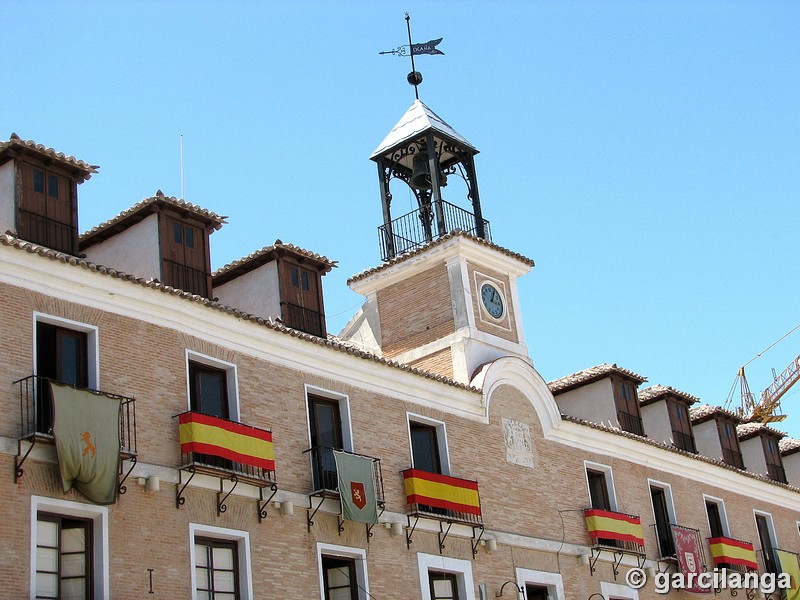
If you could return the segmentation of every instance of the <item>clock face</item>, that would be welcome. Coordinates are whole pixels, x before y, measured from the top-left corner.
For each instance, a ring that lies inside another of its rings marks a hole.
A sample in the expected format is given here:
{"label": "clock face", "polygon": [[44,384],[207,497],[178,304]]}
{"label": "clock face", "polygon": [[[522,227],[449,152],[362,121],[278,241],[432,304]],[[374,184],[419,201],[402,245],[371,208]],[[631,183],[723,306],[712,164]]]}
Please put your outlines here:
{"label": "clock face", "polygon": [[484,307],[489,314],[496,319],[500,319],[504,313],[504,308],[503,297],[496,287],[488,283],[484,283],[481,288],[481,299]]}

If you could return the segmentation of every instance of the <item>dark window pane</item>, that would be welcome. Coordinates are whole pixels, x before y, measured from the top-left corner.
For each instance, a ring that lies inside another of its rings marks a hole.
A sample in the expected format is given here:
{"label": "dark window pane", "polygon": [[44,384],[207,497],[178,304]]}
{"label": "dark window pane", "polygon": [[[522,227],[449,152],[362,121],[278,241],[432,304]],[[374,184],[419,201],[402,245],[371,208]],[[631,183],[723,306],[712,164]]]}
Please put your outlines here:
{"label": "dark window pane", "polygon": [[529,585],[526,588],[526,600],[549,600],[548,591],[549,590],[545,587]]}
{"label": "dark window pane", "polygon": [[299,287],[299,271],[297,267],[291,267],[290,271],[291,273],[291,282],[294,287]]}
{"label": "dark window pane", "polygon": [[228,419],[229,415],[227,392],[226,372],[222,370],[195,363],[190,363],[190,397],[192,410],[208,415]]}
{"label": "dark window pane", "polygon": [[33,169],[33,181],[34,191],[38,193],[44,193],[44,172],[38,169]]}
{"label": "dark window pane", "polygon": [[433,473],[441,474],[441,468],[436,431],[435,427],[416,423],[411,423],[410,427],[411,431],[411,438],[413,462],[414,468]]}
{"label": "dark window pane", "polygon": [[186,247],[190,248],[194,248],[194,229],[190,226],[185,226],[185,243]]}
{"label": "dark window pane", "polygon": [[661,557],[669,557],[674,556],[675,552],[670,525],[666,493],[663,488],[651,487],[651,498],[655,517],[657,538]]}
{"label": "dark window pane", "polygon": [[347,558],[327,556],[322,555],[322,562],[324,595],[325,600],[358,600],[358,592],[357,579],[355,569],[355,560]]}
{"label": "dark window pane", "polygon": [[59,195],[58,190],[58,177],[54,175],[48,175],[48,196],[51,198],[57,199]]}
{"label": "dark window pane", "polygon": [[183,228],[181,224],[173,221],[173,230],[174,242],[177,244],[183,244],[183,238],[182,231],[183,233]]}
{"label": "dark window pane", "polygon": [[711,536],[712,537],[720,537],[724,535],[719,505],[716,503],[707,501],[706,506]]}
{"label": "dark window pane", "polygon": [[302,287],[305,291],[309,289],[309,279],[308,272],[304,270],[301,273]]}
{"label": "dark window pane", "polygon": [[599,471],[587,470],[587,476],[589,485],[591,506],[594,508],[604,510],[611,510],[609,495],[607,487],[605,474]]}

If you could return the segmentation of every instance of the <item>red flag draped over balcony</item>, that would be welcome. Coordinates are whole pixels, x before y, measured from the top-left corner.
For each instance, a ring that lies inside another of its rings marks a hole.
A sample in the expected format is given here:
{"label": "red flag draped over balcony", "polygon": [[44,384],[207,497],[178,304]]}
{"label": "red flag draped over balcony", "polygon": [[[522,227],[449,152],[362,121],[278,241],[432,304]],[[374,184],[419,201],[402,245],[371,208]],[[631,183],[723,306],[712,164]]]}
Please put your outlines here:
{"label": "red flag draped over balcony", "polygon": [[179,429],[181,445],[181,453],[186,454],[192,453],[223,458],[245,465],[274,471],[275,467],[272,432],[196,412],[187,412],[179,415]]}
{"label": "red flag draped over balcony", "polygon": [[715,565],[724,564],[742,566],[754,570],[758,570],[758,565],[755,552],[752,543],[731,538],[723,537],[709,538],[711,554]]}
{"label": "red flag draped over balcony", "polygon": [[640,518],[636,516],[599,509],[588,509],[584,511],[589,535],[592,542],[601,539],[632,543],[644,547],[644,541]]}
{"label": "red flag draped over balcony", "polygon": [[481,513],[477,482],[438,474],[430,473],[416,469],[406,469],[403,473],[408,504],[417,504],[480,517]]}

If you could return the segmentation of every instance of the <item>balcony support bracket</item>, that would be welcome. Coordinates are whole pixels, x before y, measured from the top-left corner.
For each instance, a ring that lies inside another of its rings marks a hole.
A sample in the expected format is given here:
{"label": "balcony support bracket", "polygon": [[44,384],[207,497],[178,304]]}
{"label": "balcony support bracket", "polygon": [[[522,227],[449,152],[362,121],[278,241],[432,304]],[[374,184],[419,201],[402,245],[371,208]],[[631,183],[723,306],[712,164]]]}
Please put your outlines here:
{"label": "balcony support bracket", "polygon": [[[485,529],[483,525],[477,525],[473,527],[473,537],[471,542],[473,558],[474,559],[478,552],[478,548],[481,540],[484,533]],[[480,531],[476,537],[476,530]]]}
{"label": "balcony support bracket", "polygon": [[439,539],[439,550],[441,555],[445,547],[444,543],[449,533],[453,523],[453,521],[447,520],[447,530],[443,529],[443,521],[440,521],[439,524],[440,531],[438,535]]}
{"label": "balcony support bracket", "polygon": [[313,495],[309,495],[309,506],[307,510],[307,525],[309,533],[314,524],[313,518],[321,507],[325,499],[324,493],[319,495],[320,500],[318,505],[314,508],[312,502]]}
{"label": "balcony support bracket", "polygon": [[[129,468],[122,478],[119,483],[118,490],[120,495],[126,494],[127,490],[127,486],[124,485],[125,482],[131,474],[135,467],[137,463],[137,456],[132,454],[129,458],[130,466]],[[122,472],[122,463],[120,463],[120,469]]]}
{"label": "balcony support bracket", "polygon": [[277,483],[271,483],[269,488],[272,493],[265,501],[263,497],[265,487],[259,487],[259,499],[257,501],[258,520],[260,524],[267,516],[267,512],[266,508],[272,500],[278,491],[278,487]]}
{"label": "balcony support bracket", "polygon": [[406,529],[405,536],[406,534],[407,549],[410,549],[411,544],[413,535],[416,527],[419,521],[420,517],[419,515],[415,515],[415,520],[413,526],[411,524],[411,515],[408,515],[407,518],[408,522],[408,526]]}
{"label": "balcony support bracket", "polygon": [[32,436],[29,440],[30,446],[20,460],[20,455],[22,455],[22,439],[18,439],[18,453],[15,458],[14,477],[14,483],[16,483],[18,479],[22,477],[24,473],[23,464],[33,449],[36,443],[36,437]]}
{"label": "balcony support bracket", "polygon": [[[186,489],[191,481],[194,477],[196,473],[195,469],[192,467],[188,467],[187,471],[191,473],[190,477],[188,479],[184,485],[180,488],[180,479],[177,487],[176,488],[176,508],[180,509],[180,507],[184,504],[186,499],[183,494]],[[183,471],[179,471],[180,474]]]}
{"label": "balcony support bracket", "polygon": [[[377,504],[379,511],[376,522],[379,522],[381,517],[385,510],[385,502],[378,501]],[[370,524],[365,524],[367,537],[367,543],[369,543],[369,539],[374,535],[372,531],[375,524]]]}
{"label": "balcony support bracket", "polygon": [[341,538],[341,534],[344,532],[345,528],[344,525],[345,521],[340,514],[338,517],[337,515],[338,533]]}
{"label": "balcony support bracket", "polygon": [[220,490],[217,495],[218,502],[217,503],[217,516],[219,516],[227,511],[227,506],[225,502],[237,486],[239,481],[238,477],[235,475],[231,475],[229,479],[233,484],[230,490],[226,493],[224,493],[224,479],[220,478]]}

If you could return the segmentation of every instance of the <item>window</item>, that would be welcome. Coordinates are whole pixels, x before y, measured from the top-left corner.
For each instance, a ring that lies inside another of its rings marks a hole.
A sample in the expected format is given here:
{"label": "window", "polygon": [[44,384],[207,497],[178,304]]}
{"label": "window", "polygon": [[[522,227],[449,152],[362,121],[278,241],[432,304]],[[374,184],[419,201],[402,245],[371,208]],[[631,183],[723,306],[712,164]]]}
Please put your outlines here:
{"label": "window", "polygon": [[283,260],[281,266],[281,277],[282,281],[281,292],[282,320],[289,326],[321,337],[325,335],[325,328],[322,301],[320,276],[318,272],[305,268],[287,260]]}
{"label": "window", "polygon": [[445,423],[418,415],[407,413],[412,457],[412,467],[431,473],[449,475],[450,471],[449,465]]}
{"label": "window", "polygon": [[614,395],[619,425],[622,430],[642,436],[644,436],[644,431],[640,411],[638,398],[634,384],[628,381],[620,380],[614,384]]}
{"label": "window", "polygon": [[639,594],[637,590],[625,585],[607,582],[600,582],[600,592],[603,597],[609,600],[639,600]]}
{"label": "window", "polygon": [[431,600],[459,600],[457,578],[454,573],[443,572],[439,572],[432,570],[428,572],[430,587]]}
{"label": "window", "polygon": [[209,267],[203,228],[195,224],[163,216],[161,240],[162,260],[162,279],[165,284],[205,297],[209,297]]}
{"label": "window", "polygon": [[72,254],[76,253],[77,245],[77,211],[73,199],[74,181],[68,177],[33,164],[20,163],[22,190],[19,206],[18,224],[20,237],[54,249]]}
{"label": "window", "polygon": [[564,600],[565,597],[562,576],[558,573],[539,571],[521,568],[516,569],[517,584],[525,590],[525,595],[524,600]]}
{"label": "window", "polygon": [[761,436],[766,463],[768,476],[772,479],[783,483],[787,483],[787,481],[778,444],[775,438],[765,435]]}
{"label": "window", "polygon": [[238,567],[237,544],[232,541],[196,537],[194,550],[195,562],[196,589],[197,597],[212,600],[235,600],[239,598],[238,587]]}
{"label": "window", "polygon": [[704,496],[705,503],[709,526],[710,537],[729,537],[727,519],[725,511],[724,502],[720,499]]}
{"label": "window", "polygon": [[684,403],[670,398],[667,403],[673,438],[673,445],[682,450],[696,454],[697,452],[688,410],[688,406]]}
{"label": "window", "polygon": [[67,598],[82,599],[92,599],[91,520],[78,519],[43,513],[39,513],[38,517],[36,547],[36,598],[49,599]]}
{"label": "window", "polygon": [[322,600],[366,600],[372,597],[369,593],[369,587],[366,566],[366,550],[322,543],[317,543],[317,552],[320,588],[320,596]]}
{"label": "window", "polygon": [[672,557],[676,555],[674,542],[672,534],[671,523],[675,522],[674,509],[671,493],[671,489],[668,485],[651,482],[650,487],[651,499],[655,522],[656,533],[660,555],[663,558]]}
{"label": "window", "polygon": [[321,394],[307,391],[308,402],[307,407],[308,412],[313,484],[314,491],[325,490],[336,490],[338,486],[338,481],[333,450],[345,450],[352,451],[352,443],[349,433],[349,418],[348,405],[346,397]]}
{"label": "window", "polygon": [[253,596],[249,544],[249,536],[247,532],[224,528],[190,523],[189,530],[192,600],[251,600]]}
{"label": "window", "polygon": [[765,572],[772,573],[779,573],[778,563],[775,551],[777,544],[771,515],[754,511],[758,535]]}
{"label": "window", "polygon": [[474,600],[474,585],[472,577],[472,566],[470,561],[445,557],[443,556],[417,553],[421,596],[421,600]]}
{"label": "window", "polygon": [[85,504],[36,496],[31,496],[31,502],[30,597],[40,599],[68,598],[87,599],[98,597],[109,598],[108,571],[108,508]]}
{"label": "window", "polygon": [[[34,313],[35,367],[35,374],[39,377],[83,388],[97,388],[97,361],[96,357],[97,337],[97,328],[67,320]],[[36,430],[40,433],[49,433],[52,427],[52,409],[49,387],[40,380],[37,390]]]}
{"label": "window", "polygon": [[610,467],[593,463],[586,462],[585,465],[591,508],[614,511],[616,510],[616,501],[614,496],[613,481]]}
{"label": "window", "polygon": [[187,350],[187,384],[189,410],[234,421],[239,421],[236,365],[191,351]]}
{"label": "window", "polygon": [[745,468],[739,446],[735,424],[731,421],[723,419],[718,419],[717,423],[724,462],[739,469]]}

